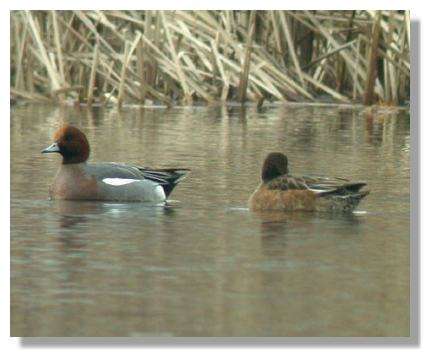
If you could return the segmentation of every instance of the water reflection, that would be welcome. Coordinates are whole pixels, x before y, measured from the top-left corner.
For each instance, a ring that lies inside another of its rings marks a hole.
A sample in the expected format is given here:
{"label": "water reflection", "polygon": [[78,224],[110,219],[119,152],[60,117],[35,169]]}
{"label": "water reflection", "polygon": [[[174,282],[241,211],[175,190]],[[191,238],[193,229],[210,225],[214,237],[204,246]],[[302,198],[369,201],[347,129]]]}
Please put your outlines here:
{"label": "water reflection", "polygon": [[[374,114],[371,119],[362,109],[345,109],[329,107],[264,106],[259,112],[255,106],[154,108],[146,109],[55,108],[34,105],[13,108],[11,117],[11,335],[80,336],[141,336],[145,335],[204,336],[346,336],[407,335],[409,327],[409,113]],[[86,131],[92,148],[92,161],[110,161],[167,167],[182,166],[192,168],[190,176],[176,187],[168,206],[64,201],[47,202],[48,189],[60,160],[40,156],[40,148],[47,144],[62,118]],[[249,212],[246,208],[247,199],[259,182],[261,163],[268,152],[277,150],[286,153],[295,172],[349,177],[367,181],[371,192],[355,214]]]}

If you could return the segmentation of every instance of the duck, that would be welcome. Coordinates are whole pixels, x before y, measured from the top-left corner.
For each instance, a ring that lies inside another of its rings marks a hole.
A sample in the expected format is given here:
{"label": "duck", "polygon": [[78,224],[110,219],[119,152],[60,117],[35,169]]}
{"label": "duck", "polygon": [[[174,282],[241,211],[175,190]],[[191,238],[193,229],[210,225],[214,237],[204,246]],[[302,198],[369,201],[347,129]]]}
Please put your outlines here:
{"label": "duck", "polygon": [[351,212],[355,209],[363,198],[369,194],[370,190],[362,190],[363,187],[367,185],[366,182],[353,182],[346,178],[317,176],[294,176],[289,173],[288,159],[287,156],[279,152],[273,152],[268,154],[263,163],[261,174],[261,183],[249,198],[248,203],[249,209],[253,211],[265,211],[269,210],[278,211],[328,211]]}
{"label": "duck", "polygon": [[153,168],[110,162],[88,163],[90,152],[90,146],[86,136],[80,129],[69,124],[64,124],[54,134],[54,143],[42,150],[42,154],[59,153],[62,157],[62,162],[49,189],[49,198],[63,200],[115,201],[122,202],[143,202],[164,203],[175,187],[187,174],[190,170],[186,168]]}

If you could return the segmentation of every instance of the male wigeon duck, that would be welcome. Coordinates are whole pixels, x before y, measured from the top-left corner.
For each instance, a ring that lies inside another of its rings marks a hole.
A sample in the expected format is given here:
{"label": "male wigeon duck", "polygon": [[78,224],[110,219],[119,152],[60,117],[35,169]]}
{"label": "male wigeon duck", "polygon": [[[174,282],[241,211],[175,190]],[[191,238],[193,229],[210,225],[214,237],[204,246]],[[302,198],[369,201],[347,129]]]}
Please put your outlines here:
{"label": "male wigeon duck", "polygon": [[296,177],[289,174],[288,163],[287,157],[281,153],[275,152],[269,154],[264,161],[261,174],[262,182],[251,196],[248,202],[250,209],[254,211],[276,210],[277,211],[294,211],[298,210],[309,211],[352,211],[369,192],[366,190],[359,191],[367,184],[364,182],[352,182],[346,179],[342,178],[315,176],[306,176]]}
{"label": "male wigeon duck", "polygon": [[91,164],[87,162],[90,154],[90,147],[86,136],[77,127],[66,125],[57,130],[54,136],[54,143],[42,151],[42,153],[61,153],[63,161],[50,188],[49,193],[51,199],[78,200],[130,201],[147,201],[157,203],[163,203],[177,184],[186,174],[189,169],[154,169],[115,163],[101,163]]}

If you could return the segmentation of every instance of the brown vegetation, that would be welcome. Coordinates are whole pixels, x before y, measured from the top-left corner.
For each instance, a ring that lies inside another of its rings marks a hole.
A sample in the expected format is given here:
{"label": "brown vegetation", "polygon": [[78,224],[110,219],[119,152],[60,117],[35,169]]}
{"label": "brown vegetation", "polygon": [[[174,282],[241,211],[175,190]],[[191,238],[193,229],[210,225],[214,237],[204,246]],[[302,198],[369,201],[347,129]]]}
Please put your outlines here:
{"label": "brown vegetation", "polygon": [[12,11],[11,16],[11,97],[41,101],[93,103],[141,104],[158,103],[169,105],[176,103],[190,104],[194,102],[249,101],[261,103],[265,100],[308,102],[319,101],[379,103],[397,105],[409,100],[410,68],[410,17],[407,11],[128,11]]}

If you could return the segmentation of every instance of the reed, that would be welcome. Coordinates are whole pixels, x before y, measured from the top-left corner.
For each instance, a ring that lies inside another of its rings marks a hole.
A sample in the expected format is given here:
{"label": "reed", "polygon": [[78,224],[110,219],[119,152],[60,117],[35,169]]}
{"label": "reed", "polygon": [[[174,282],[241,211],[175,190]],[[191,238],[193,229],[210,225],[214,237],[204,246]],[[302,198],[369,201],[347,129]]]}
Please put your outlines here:
{"label": "reed", "polygon": [[355,11],[11,11],[11,97],[50,102],[116,105],[156,103],[166,105],[236,101],[250,101],[262,105],[264,101],[363,103],[397,105],[408,102],[410,94],[410,19],[408,11]]}

